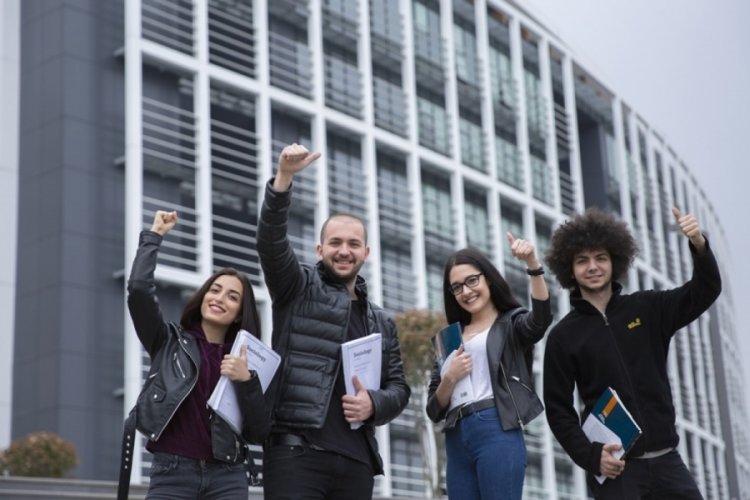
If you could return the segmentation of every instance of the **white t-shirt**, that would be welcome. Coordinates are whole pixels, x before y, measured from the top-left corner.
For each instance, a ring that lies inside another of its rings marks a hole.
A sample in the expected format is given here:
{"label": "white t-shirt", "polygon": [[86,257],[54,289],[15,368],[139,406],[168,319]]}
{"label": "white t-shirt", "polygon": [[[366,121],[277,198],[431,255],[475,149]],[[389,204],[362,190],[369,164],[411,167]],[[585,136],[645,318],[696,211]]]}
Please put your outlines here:
{"label": "white t-shirt", "polygon": [[488,363],[487,348],[487,339],[490,328],[488,328],[464,343],[464,351],[470,353],[472,362],[471,380],[474,396],[474,401],[480,401],[486,399],[492,399],[493,395]]}

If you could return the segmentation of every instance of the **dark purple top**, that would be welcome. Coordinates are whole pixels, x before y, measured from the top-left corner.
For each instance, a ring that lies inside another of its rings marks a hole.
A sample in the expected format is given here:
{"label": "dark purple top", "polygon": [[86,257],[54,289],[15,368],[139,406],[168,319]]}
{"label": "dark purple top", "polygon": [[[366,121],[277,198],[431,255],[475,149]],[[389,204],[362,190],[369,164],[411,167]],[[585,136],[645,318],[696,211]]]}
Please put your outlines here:
{"label": "dark purple top", "polygon": [[224,355],[228,352],[226,344],[213,344],[208,341],[200,325],[195,325],[184,332],[196,338],[199,348],[201,358],[198,379],[193,389],[181,404],[157,441],[148,441],[146,447],[151,453],[160,452],[173,454],[198,459],[213,461],[213,457],[209,416],[210,412],[206,404],[220,377],[220,365]]}

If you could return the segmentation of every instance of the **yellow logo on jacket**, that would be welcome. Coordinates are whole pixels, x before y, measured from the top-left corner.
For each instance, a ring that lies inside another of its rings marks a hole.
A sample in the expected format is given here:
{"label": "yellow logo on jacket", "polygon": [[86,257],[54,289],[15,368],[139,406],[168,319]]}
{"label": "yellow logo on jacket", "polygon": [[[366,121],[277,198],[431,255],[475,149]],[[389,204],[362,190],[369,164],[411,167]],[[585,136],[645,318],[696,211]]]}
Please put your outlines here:
{"label": "yellow logo on jacket", "polygon": [[642,325],[641,321],[639,317],[638,316],[635,320],[629,323],[628,323],[627,327],[632,330],[633,329]]}

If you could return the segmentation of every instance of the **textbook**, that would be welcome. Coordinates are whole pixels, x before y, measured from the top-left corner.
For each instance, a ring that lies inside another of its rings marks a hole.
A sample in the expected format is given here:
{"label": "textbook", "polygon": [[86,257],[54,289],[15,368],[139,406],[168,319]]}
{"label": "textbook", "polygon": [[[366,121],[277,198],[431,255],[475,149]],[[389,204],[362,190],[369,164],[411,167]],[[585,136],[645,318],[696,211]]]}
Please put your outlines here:
{"label": "textbook", "polygon": [[453,351],[457,349],[462,343],[462,334],[460,324],[455,322],[442,329],[434,336],[431,339],[439,365],[442,366]]}
{"label": "textbook", "polygon": [[[461,327],[459,322],[454,322],[440,330],[436,335],[431,338],[432,343],[435,349],[436,357],[442,378],[449,365],[455,355],[456,351],[462,344],[462,334]],[[475,400],[471,376],[469,374],[457,382],[454,388],[449,405],[449,410],[463,405]]]}
{"label": "textbook", "polygon": [[[465,404],[475,401],[475,397],[471,375],[470,373],[465,376],[456,382],[453,390],[448,408],[450,410],[464,405]],[[454,349],[448,356],[443,364],[440,374],[442,378],[450,363],[457,351]]]}
{"label": "textbook", "polygon": [[[378,332],[373,334],[346,342],[341,345],[343,372],[347,395],[355,395],[356,391],[351,378],[356,375],[364,387],[369,390],[380,390],[380,384],[382,353],[382,335]],[[353,430],[361,427],[362,422],[355,422],[350,425]]]}
{"label": "textbook", "polygon": [[[612,455],[619,459],[630,450],[642,432],[640,428],[622,402],[614,389],[608,387],[594,405],[591,412],[586,419],[582,427],[584,432],[591,442],[598,442],[606,444],[619,444],[623,447]],[[596,476],[596,480],[601,484],[607,478],[603,475]]]}
{"label": "textbook", "polygon": [[[240,355],[242,345],[246,345],[247,366],[249,370],[255,370],[264,393],[268,387],[280,363],[280,356],[256,337],[246,330],[239,330],[229,354],[236,356]],[[242,424],[242,417],[233,384],[226,376],[221,376],[207,403],[237,434],[241,434]]]}

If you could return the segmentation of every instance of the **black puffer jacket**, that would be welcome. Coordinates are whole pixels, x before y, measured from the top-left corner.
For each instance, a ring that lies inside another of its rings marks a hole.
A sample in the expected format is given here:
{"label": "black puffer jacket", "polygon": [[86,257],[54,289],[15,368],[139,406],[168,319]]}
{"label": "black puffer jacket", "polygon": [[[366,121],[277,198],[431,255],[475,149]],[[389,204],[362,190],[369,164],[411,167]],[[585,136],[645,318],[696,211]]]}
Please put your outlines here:
{"label": "black puffer jacket", "polygon": [[[153,441],[157,441],[179,406],[196,384],[201,360],[198,346],[195,338],[183,332],[179,325],[164,320],[156,294],[154,275],[158,252],[162,239],[159,234],[143,230],[128,282],[128,307],[138,337],[151,358],[149,374],[135,406],[137,429]],[[254,376],[250,381],[234,383],[243,419],[243,436],[237,436],[220,417],[214,415],[211,422],[212,447],[214,458],[229,463],[239,463],[245,460],[244,442],[261,443],[267,435],[270,427],[270,418],[258,378]]]}
{"label": "black puffer jacket", "polygon": [[[300,264],[287,237],[288,210],[291,202],[291,190],[284,192],[274,191],[269,182],[260,216],[257,235],[257,247],[266,283],[273,301],[273,348],[283,357],[279,373],[269,390],[275,401],[273,425],[275,430],[286,432],[298,429],[317,429],[322,427],[326,419],[341,361],[341,344],[347,340],[351,300],[344,285],[327,280],[325,270],[320,263],[314,267]],[[374,456],[378,458],[376,473],[382,473],[382,463],[378,455],[373,426],[387,423],[400,414],[408,402],[410,390],[405,380],[396,328],[391,318],[379,307],[367,301],[366,326],[369,332],[380,332],[382,337],[381,389],[368,391],[373,403],[374,415],[363,426]],[[357,277],[356,293],[361,300],[366,300],[366,286],[362,277]]]}

